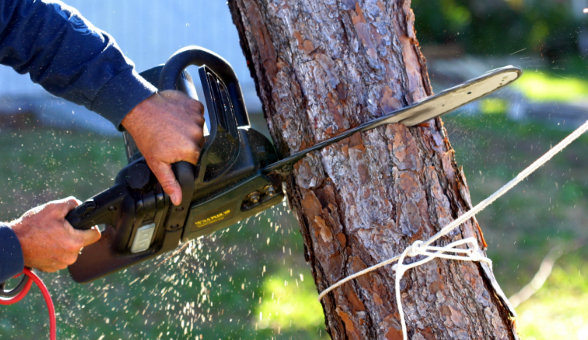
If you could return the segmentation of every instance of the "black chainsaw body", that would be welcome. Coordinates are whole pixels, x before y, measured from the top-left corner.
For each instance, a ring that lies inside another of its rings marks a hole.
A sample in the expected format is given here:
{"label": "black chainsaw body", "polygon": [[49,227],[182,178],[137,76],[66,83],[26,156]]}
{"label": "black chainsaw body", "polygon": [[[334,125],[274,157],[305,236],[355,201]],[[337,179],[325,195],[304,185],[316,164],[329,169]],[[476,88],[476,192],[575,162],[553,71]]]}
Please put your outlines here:
{"label": "black chainsaw body", "polygon": [[197,47],[190,47],[179,51],[164,65],[145,71],[141,75],[161,90],[178,89],[196,98],[196,93],[190,76],[184,69],[190,65],[200,66],[198,71],[205,95],[209,119],[210,130],[196,166],[185,162],[176,163],[172,167],[182,189],[183,198],[180,206],[174,206],[138,151],[131,136],[125,132],[125,143],[129,164],[119,172],[112,187],[86,201],[68,214],[66,218],[76,229],[88,229],[95,225],[105,225],[100,241],[84,248],[77,261],[68,268],[75,281],[84,283],[177,248],[179,244],[229,226],[281,202],[284,197],[280,178],[262,174],[261,169],[279,160],[272,144],[265,136],[251,128],[238,81],[232,68],[225,60],[213,53]]}

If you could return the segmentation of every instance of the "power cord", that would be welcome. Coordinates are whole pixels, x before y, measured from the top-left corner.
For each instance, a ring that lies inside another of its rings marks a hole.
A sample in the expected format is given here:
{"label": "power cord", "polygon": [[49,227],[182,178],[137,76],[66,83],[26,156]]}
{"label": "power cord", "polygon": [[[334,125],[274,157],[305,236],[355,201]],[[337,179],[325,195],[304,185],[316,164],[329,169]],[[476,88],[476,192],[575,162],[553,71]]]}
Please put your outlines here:
{"label": "power cord", "polygon": [[[0,305],[11,305],[20,301],[28,293],[33,282],[38,286],[44,298],[48,308],[50,327],[50,340],[56,340],[56,319],[54,306],[49,291],[41,279],[31,270],[25,267],[22,274],[24,274],[23,278],[19,284],[14,289],[7,291],[2,287],[0,291]],[[20,274],[15,277],[21,276]]]}

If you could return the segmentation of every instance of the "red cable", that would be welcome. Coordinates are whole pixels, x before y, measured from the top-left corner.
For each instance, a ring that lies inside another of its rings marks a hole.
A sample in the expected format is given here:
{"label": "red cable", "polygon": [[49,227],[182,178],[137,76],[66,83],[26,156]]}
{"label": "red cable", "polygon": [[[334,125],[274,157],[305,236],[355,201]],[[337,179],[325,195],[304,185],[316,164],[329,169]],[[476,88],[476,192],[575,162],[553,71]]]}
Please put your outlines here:
{"label": "red cable", "polygon": [[19,294],[12,298],[8,299],[4,299],[0,298],[0,305],[10,305],[20,301],[28,292],[31,287],[33,280],[39,288],[44,298],[48,308],[50,325],[50,340],[56,340],[56,322],[55,311],[53,303],[51,297],[47,288],[39,277],[33,272],[29,268],[24,268],[23,273],[28,276],[32,280],[29,280],[23,289]]}
{"label": "red cable", "polygon": [[[20,301],[28,292],[33,282],[32,280],[29,280],[19,294],[11,298],[0,298],[0,305],[11,305]],[[15,278],[21,275],[22,273],[14,277]]]}

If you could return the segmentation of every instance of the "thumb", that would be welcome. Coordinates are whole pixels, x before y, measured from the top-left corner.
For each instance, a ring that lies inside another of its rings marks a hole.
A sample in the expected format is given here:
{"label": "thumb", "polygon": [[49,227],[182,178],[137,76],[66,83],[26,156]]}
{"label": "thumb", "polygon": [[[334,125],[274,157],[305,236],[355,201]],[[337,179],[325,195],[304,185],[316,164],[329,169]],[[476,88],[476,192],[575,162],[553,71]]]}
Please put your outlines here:
{"label": "thumb", "polygon": [[181,188],[178,182],[175,177],[170,164],[158,161],[153,164],[148,164],[157,179],[161,185],[165,193],[169,195],[173,204],[177,206],[181,204],[182,198],[182,193]]}
{"label": "thumb", "polygon": [[73,228],[69,222],[66,219],[64,222],[64,227],[69,230],[69,236],[79,245],[80,243],[82,248],[98,241],[101,237],[101,233],[97,226],[93,226],[92,228],[86,230],[78,229]]}
{"label": "thumb", "polygon": [[78,235],[80,235],[82,240],[83,247],[87,246],[96,242],[101,238],[101,234],[97,226],[93,226],[91,229],[85,230],[76,230],[80,232],[79,233]]}

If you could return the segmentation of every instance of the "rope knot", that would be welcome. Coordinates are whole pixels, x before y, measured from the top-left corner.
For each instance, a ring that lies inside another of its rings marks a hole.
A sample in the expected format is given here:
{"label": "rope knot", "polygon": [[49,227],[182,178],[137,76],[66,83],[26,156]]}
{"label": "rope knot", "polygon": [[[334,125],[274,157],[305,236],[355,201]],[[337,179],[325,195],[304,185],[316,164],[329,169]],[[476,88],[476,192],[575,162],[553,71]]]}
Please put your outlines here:
{"label": "rope knot", "polygon": [[421,240],[416,240],[412,245],[408,247],[406,255],[410,257],[414,257],[420,255],[421,255],[426,251],[422,246],[424,242]]}

